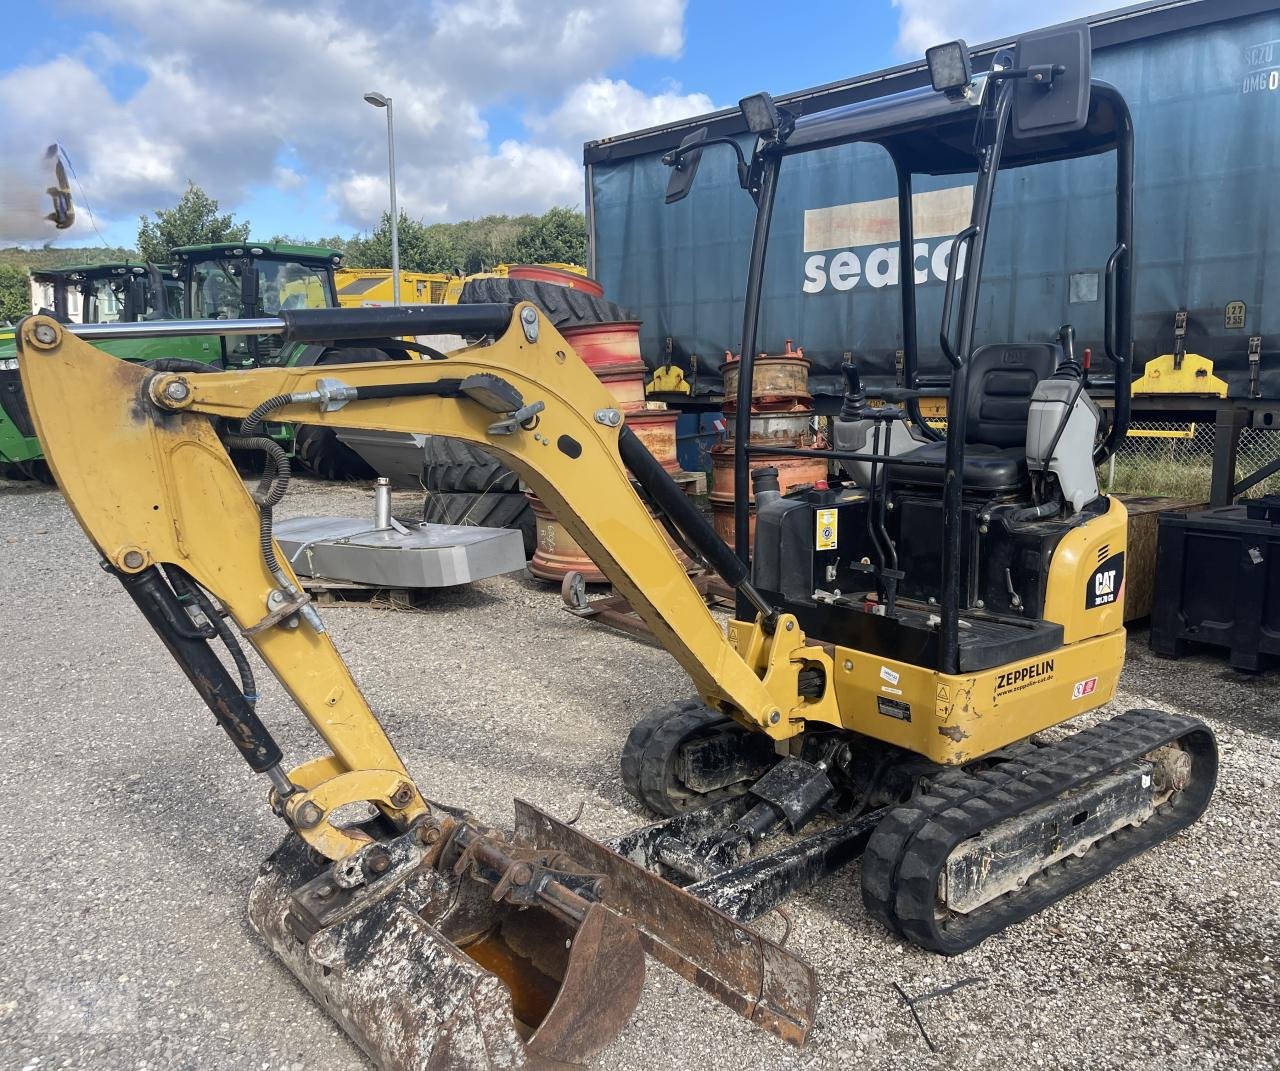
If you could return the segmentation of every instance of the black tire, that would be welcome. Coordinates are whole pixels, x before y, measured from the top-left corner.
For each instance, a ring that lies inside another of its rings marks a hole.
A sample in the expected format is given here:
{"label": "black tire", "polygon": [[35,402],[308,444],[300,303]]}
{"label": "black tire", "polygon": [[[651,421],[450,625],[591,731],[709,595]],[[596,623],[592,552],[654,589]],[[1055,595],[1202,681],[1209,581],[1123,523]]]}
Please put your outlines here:
{"label": "black tire", "polygon": [[372,479],[377,475],[371,466],[353,450],[340,440],[333,429],[312,425],[296,425],[294,431],[293,451],[295,460],[307,473],[320,478],[335,481]]}
{"label": "black tire", "polygon": [[496,277],[470,280],[464,284],[459,300],[459,304],[478,303],[512,303],[530,301],[537,305],[557,328],[594,323],[605,323],[631,320],[635,318],[629,311],[609,300],[553,283]]}
{"label": "black tire", "polygon": [[57,483],[47,462],[44,458],[38,458],[21,464],[29,479],[46,486],[55,487]]}
{"label": "black tire", "polygon": [[[377,476],[375,470],[355,451],[340,440],[333,429],[315,425],[295,424],[293,451],[295,460],[310,474],[327,480],[370,480]],[[335,364],[367,363],[404,358],[404,351],[398,350],[391,355],[375,348],[330,349],[316,362],[316,366]]]}
{"label": "black tire", "polygon": [[492,455],[468,442],[443,436],[428,436],[424,446],[425,464],[422,484],[429,491],[452,492],[518,492],[519,478]]}
{"label": "black tire", "polygon": [[517,492],[481,493],[469,492],[428,492],[424,503],[423,518],[425,522],[515,529],[522,533],[526,558],[530,557],[536,547],[536,526],[531,506],[523,493]]}

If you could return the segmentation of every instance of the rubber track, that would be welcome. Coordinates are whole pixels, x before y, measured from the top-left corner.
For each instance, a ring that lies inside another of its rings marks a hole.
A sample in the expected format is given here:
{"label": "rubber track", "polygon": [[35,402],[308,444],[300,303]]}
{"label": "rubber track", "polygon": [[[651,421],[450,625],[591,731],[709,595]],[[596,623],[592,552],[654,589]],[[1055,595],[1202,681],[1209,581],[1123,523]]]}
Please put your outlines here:
{"label": "rubber track", "polygon": [[462,440],[441,436],[427,436],[424,445],[424,466],[423,484],[428,491],[456,492],[514,492],[519,490],[519,477],[489,453]]}
{"label": "rubber track", "polygon": [[[1212,732],[1199,721],[1152,710],[1132,710],[1101,724],[978,772],[951,770],[933,779],[926,792],[888,814],[873,834],[863,859],[862,892],[867,909],[901,936],[926,949],[952,955],[969,949],[990,935],[1032,915],[1194,822],[1205,811],[1216,780],[1217,752]],[[1021,890],[1001,897],[971,913],[939,918],[936,891],[948,857],[958,845],[982,831],[1133,762],[1172,741],[1182,741],[1193,759],[1192,781],[1141,825],[1120,830],[1092,846],[1084,857],[1069,857],[1033,877]]]}
{"label": "rubber track", "polygon": [[620,758],[620,768],[624,786],[631,795],[641,802],[645,802],[641,788],[641,766],[645,749],[656,730],[665,722],[690,711],[707,709],[699,699],[690,699],[655,709],[647,714],[633,725],[624,744]]}
{"label": "rubber track", "polygon": [[701,808],[742,794],[750,788],[750,782],[745,781],[707,793],[673,790],[671,769],[680,747],[692,739],[709,731],[734,724],[731,718],[717,713],[698,703],[690,709],[658,724],[646,744],[640,762],[640,800],[661,815],[673,816],[695,808]]}

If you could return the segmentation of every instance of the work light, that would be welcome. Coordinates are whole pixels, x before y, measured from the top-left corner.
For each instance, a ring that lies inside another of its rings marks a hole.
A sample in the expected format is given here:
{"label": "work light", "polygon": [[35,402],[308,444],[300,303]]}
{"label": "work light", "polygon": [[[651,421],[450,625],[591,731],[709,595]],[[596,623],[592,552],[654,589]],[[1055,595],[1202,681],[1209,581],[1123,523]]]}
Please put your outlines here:
{"label": "work light", "polygon": [[964,40],[956,40],[928,48],[925,54],[933,90],[941,92],[952,92],[962,89],[972,81],[972,69],[970,53]]}
{"label": "work light", "polygon": [[740,99],[739,106],[750,132],[759,135],[775,133],[781,125],[781,118],[771,96],[765,91]]}

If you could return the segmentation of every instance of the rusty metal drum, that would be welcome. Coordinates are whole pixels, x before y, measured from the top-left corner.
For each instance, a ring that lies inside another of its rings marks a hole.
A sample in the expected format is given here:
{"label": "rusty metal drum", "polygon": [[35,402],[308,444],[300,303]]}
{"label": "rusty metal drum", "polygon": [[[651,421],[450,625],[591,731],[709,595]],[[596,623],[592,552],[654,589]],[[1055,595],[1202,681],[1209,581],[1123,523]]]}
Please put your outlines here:
{"label": "rusty metal drum", "polygon": [[643,373],[644,367],[639,338],[640,321],[623,321],[585,324],[565,327],[561,331],[563,336],[593,372],[598,375],[640,365]]}
{"label": "rusty metal drum", "polygon": [[[723,540],[732,547],[735,538],[734,473],[734,451],[732,445],[726,443],[712,448],[712,491],[709,497],[712,508],[712,525]],[[813,458],[763,455],[751,458],[749,464],[750,471],[769,466],[776,468],[779,474],[779,488],[784,494],[796,488],[814,484],[827,478],[827,461],[823,458]],[[750,511],[749,516],[750,536],[753,543],[755,522],[753,493],[749,489]]]}

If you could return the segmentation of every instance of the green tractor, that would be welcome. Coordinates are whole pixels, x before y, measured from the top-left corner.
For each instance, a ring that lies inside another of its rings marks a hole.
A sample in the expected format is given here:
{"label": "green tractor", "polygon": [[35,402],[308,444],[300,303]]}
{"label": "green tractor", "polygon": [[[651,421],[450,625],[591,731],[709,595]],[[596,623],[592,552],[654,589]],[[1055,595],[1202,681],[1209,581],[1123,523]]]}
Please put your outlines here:
{"label": "green tractor", "polygon": [[[78,298],[78,323],[108,323],[177,318],[182,315],[182,283],[169,267],[133,262],[118,262],[96,265],[80,265],[32,272],[32,283],[45,286],[50,299],[44,310],[63,322],[73,322],[73,308]],[[24,399],[18,373],[13,329],[0,332],[0,473],[11,478],[34,478],[48,482],[49,475]],[[210,363],[217,355],[209,339],[193,338],[173,340],[132,339],[104,342],[101,348],[124,359],[142,361],[161,356],[176,356]]]}
{"label": "green tractor", "polygon": [[[276,243],[241,242],[186,246],[173,250],[172,268],[132,263],[72,267],[33,273],[32,280],[51,287],[53,316],[65,322],[72,320],[72,294],[79,295],[84,323],[129,322],[150,319],[240,319],[276,315],[281,309],[338,307],[333,271],[342,261],[341,253],[327,248]],[[148,340],[134,339],[98,343],[103,350],[128,360],[179,358],[228,369],[246,369],[265,366],[322,364],[407,357],[407,353],[301,344],[282,349],[278,335],[243,337],[196,336]],[[0,472],[11,478],[50,479],[20,388],[12,330],[0,332]],[[293,451],[297,460],[309,471],[328,478],[366,478],[374,475],[366,463],[328,429],[310,426],[269,425],[271,436]]]}
{"label": "green tractor", "polygon": [[[184,315],[190,319],[244,319],[273,316],[285,309],[338,308],[334,271],[342,263],[342,254],[328,248],[277,243],[240,242],[178,247],[171,252],[184,289]],[[319,345],[293,345],[283,349],[279,335],[222,338],[219,359],[224,368],[244,368],[347,363],[407,357],[406,352]],[[274,438],[292,449],[296,461],[310,473],[330,479],[371,478],[375,475],[365,461],[336,437],[331,429],[308,425],[268,425]]]}

